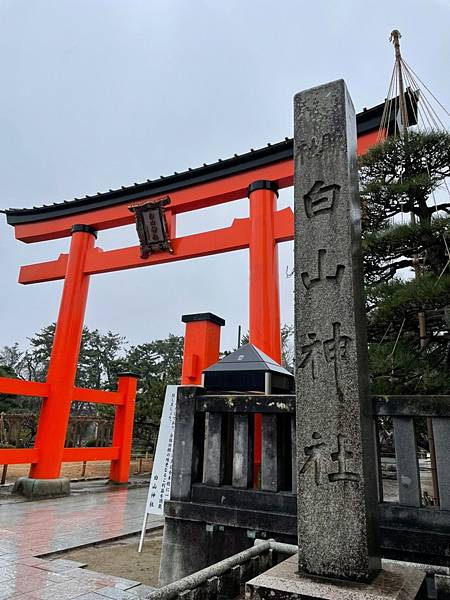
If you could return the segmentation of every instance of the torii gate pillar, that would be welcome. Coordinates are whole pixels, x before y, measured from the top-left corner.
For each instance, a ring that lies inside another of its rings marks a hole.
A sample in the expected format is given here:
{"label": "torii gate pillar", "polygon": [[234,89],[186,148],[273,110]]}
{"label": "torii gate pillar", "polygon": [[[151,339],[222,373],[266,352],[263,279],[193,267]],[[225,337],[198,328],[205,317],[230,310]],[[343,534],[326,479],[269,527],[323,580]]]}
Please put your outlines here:
{"label": "torii gate pillar", "polygon": [[[257,180],[250,184],[248,188],[250,222],[249,259],[250,270],[249,287],[249,341],[281,365],[281,338],[278,261],[278,250],[275,234],[275,223],[274,218],[277,208],[278,186],[275,182],[267,180]],[[262,453],[262,415],[256,414],[254,425],[254,486],[258,485]]]}
{"label": "torii gate pillar", "polygon": [[249,248],[250,260],[249,320],[249,341],[281,365],[281,337],[280,314],[278,256],[278,250],[275,235],[275,223],[274,219],[278,194],[278,186],[276,182],[265,180],[258,180],[248,186],[248,195],[250,202],[250,227],[251,227]]}
{"label": "torii gate pillar", "polygon": [[50,392],[41,409],[35,445],[39,452],[39,461],[31,465],[30,477],[38,479],[58,478],[60,474],[75,379],[88,294],[90,276],[84,273],[84,267],[87,254],[94,246],[96,235],[95,229],[86,225],[73,225],[72,230],[72,237],[61,302],[48,371],[47,382],[50,387]]}

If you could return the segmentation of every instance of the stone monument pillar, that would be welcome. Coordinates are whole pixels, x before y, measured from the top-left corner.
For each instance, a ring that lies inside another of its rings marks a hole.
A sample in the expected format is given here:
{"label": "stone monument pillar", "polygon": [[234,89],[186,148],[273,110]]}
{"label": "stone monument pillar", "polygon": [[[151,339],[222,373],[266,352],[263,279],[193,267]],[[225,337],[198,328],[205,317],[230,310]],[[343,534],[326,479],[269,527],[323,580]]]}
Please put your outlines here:
{"label": "stone monument pillar", "polygon": [[296,342],[298,507],[299,570],[310,574],[367,581],[381,568],[376,532],[377,500],[372,418],[369,404],[366,323],[364,300],[356,143],[356,122],[354,109],[343,79],[296,94],[294,101],[295,220],[295,304]]}
{"label": "stone monument pillar", "polygon": [[258,600],[285,600],[289,597],[321,600],[394,599],[418,598],[425,573],[411,568],[386,566],[382,571],[376,524],[378,508],[373,420],[368,394],[367,338],[364,299],[356,143],[356,122],[354,109],[343,79],[296,94],[294,99],[295,223],[295,287],[298,508],[298,554],[247,583],[247,598]]}

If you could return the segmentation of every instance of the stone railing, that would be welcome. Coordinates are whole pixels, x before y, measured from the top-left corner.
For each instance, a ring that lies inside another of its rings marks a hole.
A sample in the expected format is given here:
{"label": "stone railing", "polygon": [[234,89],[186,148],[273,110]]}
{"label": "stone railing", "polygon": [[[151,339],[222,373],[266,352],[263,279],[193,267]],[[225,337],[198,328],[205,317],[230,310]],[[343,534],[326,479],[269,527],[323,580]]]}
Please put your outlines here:
{"label": "stone railing", "polygon": [[[185,387],[179,389],[174,455],[171,500],[165,504],[166,527],[162,561],[162,583],[168,583],[249,547],[257,537],[293,544],[297,542],[297,497],[295,481],[295,396],[231,395],[209,395],[201,388]],[[390,480],[383,480],[381,453],[378,446],[378,467],[377,471],[380,533],[382,550],[385,558],[447,566],[450,550],[450,396],[373,397],[374,430],[381,419],[392,419],[395,440],[396,462],[392,459]],[[429,505],[421,490],[421,476],[431,482],[430,466],[419,472],[415,430],[419,418],[432,419],[440,504]],[[253,465],[253,427],[256,413],[262,417],[262,451],[260,477],[255,483]],[[200,550],[192,550],[187,539],[201,539]],[[394,495],[382,495],[385,485],[396,491]]]}
{"label": "stone railing", "polygon": [[[273,540],[260,540],[256,539],[252,547],[174,582],[153,591],[146,596],[146,600],[228,600],[247,597],[246,583],[255,577],[297,553],[298,547],[294,545],[280,543]],[[427,578],[427,594],[423,599],[446,600],[450,591],[450,571],[448,567],[415,563],[407,563],[386,559],[382,559],[383,567],[405,565],[425,571]]]}
{"label": "stone railing", "polygon": [[[389,501],[383,491],[385,483],[382,479],[381,459],[379,451],[378,477],[380,524],[384,556],[395,558],[401,556],[413,561],[447,565],[450,554],[450,396],[424,396],[382,396],[373,398],[373,407],[376,424],[382,418],[392,418],[395,449],[395,464],[398,493],[397,501]],[[419,470],[417,439],[417,427],[421,418],[424,429],[426,420],[431,421],[434,440],[435,459],[427,470]],[[424,487],[421,477],[427,480],[428,492]],[[435,505],[429,505],[426,499],[431,496]]]}
{"label": "stone railing", "polygon": [[[437,498],[433,498],[433,503],[437,505],[444,510],[450,510],[450,396],[381,396],[373,398],[374,413],[378,417],[391,417],[395,444],[395,460],[398,484],[398,503],[403,506],[420,508],[424,503],[419,471],[415,420],[419,418],[431,420],[435,455],[435,467],[431,473]],[[380,485],[380,501],[384,500],[382,487]]]}
{"label": "stone railing", "polygon": [[149,600],[207,600],[230,599],[242,597],[243,589],[246,582],[269,569],[288,557],[297,552],[297,547],[293,545],[278,543],[273,540],[255,540],[254,545],[248,549],[234,555],[154,591],[145,597]]}
{"label": "stone railing", "polygon": [[[253,395],[231,396],[200,395],[189,399],[185,398],[179,404],[177,416],[177,429],[174,462],[175,466],[172,487],[172,500],[186,500],[191,498],[193,484],[201,484],[215,488],[226,485],[238,489],[249,489],[253,487],[253,432],[255,415],[260,414],[262,421],[262,448],[260,481],[258,488],[265,493],[283,491],[295,493],[295,454],[293,444],[295,440],[295,396],[263,396]],[[183,476],[176,477],[177,472]]]}
{"label": "stone railing", "polygon": [[[210,507],[207,520],[213,529],[216,522],[229,520],[231,516],[229,510],[237,507],[246,514],[246,528],[258,535],[263,529],[270,538],[274,533],[289,532],[295,527],[292,516],[296,514],[295,413],[295,397],[291,395],[278,396],[248,395],[203,395],[200,388],[180,388],[177,409],[171,500],[191,504],[189,508],[190,513],[198,507],[198,516],[207,514],[200,507],[207,503]],[[255,470],[253,456],[255,414],[261,416],[262,444],[261,463]],[[269,527],[274,513],[278,514],[276,531]],[[265,513],[268,521],[262,527]]]}

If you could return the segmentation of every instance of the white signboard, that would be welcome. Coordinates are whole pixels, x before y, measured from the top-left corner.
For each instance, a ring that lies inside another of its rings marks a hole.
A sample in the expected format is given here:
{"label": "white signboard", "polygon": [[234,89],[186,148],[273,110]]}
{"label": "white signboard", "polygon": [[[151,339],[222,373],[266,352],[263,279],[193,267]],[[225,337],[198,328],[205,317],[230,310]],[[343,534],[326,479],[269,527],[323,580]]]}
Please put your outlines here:
{"label": "white signboard", "polygon": [[164,501],[170,498],[170,494],[172,473],[172,463],[175,425],[176,407],[177,390],[179,386],[175,385],[167,385],[156,448],[154,455],[153,465],[145,512],[144,520],[138,552],[141,552],[145,535],[146,526],[148,514],[163,515]]}

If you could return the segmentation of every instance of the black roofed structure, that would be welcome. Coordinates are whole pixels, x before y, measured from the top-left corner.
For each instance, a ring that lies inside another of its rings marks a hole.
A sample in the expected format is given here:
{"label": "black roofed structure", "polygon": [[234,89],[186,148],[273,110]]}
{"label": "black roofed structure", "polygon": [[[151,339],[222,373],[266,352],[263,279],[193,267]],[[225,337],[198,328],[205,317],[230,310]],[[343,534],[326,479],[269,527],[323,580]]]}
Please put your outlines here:
{"label": "black roofed structure", "polygon": [[255,392],[268,393],[292,393],[294,386],[294,378],[292,374],[273,360],[253,344],[248,343],[238,349],[203,371],[204,375],[204,386],[209,391]]}

